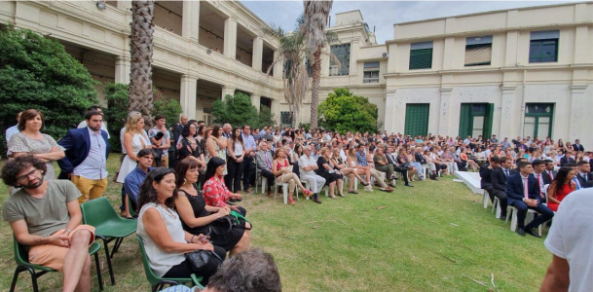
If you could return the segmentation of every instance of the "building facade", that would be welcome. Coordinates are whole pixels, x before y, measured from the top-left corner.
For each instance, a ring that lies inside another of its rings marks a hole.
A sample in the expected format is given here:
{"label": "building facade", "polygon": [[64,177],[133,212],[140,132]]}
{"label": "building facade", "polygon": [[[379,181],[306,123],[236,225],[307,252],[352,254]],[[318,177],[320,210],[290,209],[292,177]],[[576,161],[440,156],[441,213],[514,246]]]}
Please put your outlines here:
{"label": "building facade", "polygon": [[[378,105],[379,126],[389,132],[417,135],[472,136],[496,134],[500,137],[535,136],[568,139],[580,138],[585,147],[593,147],[593,135],[588,134],[588,126],[593,124],[593,115],[587,114],[593,103],[593,3],[586,2],[496,11],[395,24],[393,38],[384,44],[378,44],[359,10],[335,14],[335,24],[327,29],[337,33],[341,42],[325,48],[324,56],[333,53],[340,62],[334,65],[327,57],[322,57],[320,100],[335,88],[344,87]],[[256,107],[269,106],[281,125],[290,123],[289,107],[284,100],[281,76],[282,65],[279,44],[261,31],[267,24],[238,1],[157,1],[155,5],[154,64],[153,83],[162,98],[178,99],[190,118],[211,122],[212,102],[239,91],[248,94]],[[96,1],[0,1],[0,26],[12,23],[16,26],[31,29],[63,43],[69,53],[79,60],[101,84],[96,87],[101,99],[104,82],[128,83],[130,67],[129,42],[131,15],[130,1],[106,1],[105,9],[100,9]],[[296,121],[307,123],[310,117],[310,93]]]}

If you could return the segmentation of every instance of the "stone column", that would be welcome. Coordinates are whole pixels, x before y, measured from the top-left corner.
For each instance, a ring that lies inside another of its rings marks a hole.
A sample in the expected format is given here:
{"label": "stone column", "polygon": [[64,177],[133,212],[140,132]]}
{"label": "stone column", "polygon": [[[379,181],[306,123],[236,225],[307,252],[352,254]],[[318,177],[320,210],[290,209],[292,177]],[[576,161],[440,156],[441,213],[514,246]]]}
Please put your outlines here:
{"label": "stone column", "polygon": [[[569,124],[569,135],[568,140],[573,141],[576,139],[581,139],[581,142],[587,142],[590,138],[583,135],[589,129],[591,120],[588,108],[583,105],[588,104],[585,92],[588,86],[589,85],[573,85],[570,87],[571,91],[570,111]],[[556,133],[557,138],[561,138],[559,134],[560,133]]]}
{"label": "stone column", "polygon": [[349,75],[357,75],[357,64],[360,42],[356,40],[351,42],[350,51]]}
{"label": "stone column", "polygon": [[[514,113],[516,113],[517,109],[515,102],[517,98],[516,93],[518,87],[512,86],[502,86],[501,89],[501,106],[500,129],[500,139],[505,139],[503,138],[508,136],[509,140],[518,135],[522,136],[522,133],[517,133],[513,132]],[[523,111],[519,112],[523,114]],[[521,128],[519,124],[519,128]]]}
{"label": "stone column", "polygon": [[226,96],[226,95],[230,95],[234,96],[235,90],[237,90],[233,87],[229,86],[223,86],[222,91],[222,99],[224,100]]}
{"label": "stone column", "polygon": [[263,49],[263,41],[261,37],[257,36],[253,39],[252,68],[253,68],[257,70],[261,70],[262,69]]}
{"label": "stone column", "polygon": [[261,96],[258,94],[253,93],[252,95],[251,93],[251,101],[254,107],[255,106],[257,109],[259,113],[260,110],[260,106]]}
{"label": "stone column", "polygon": [[277,61],[274,66],[273,71],[273,77],[280,78],[282,77],[283,63],[283,58],[280,58],[279,60],[280,51],[279,49],[274,51],[274,60]]}
{"label": "stone column", "polygon": [[395,132],[397,133],[396,124],[396,120],[395,122],[396,115],[394,110],[395,106],[395,90],[391,91],[387,91],[385,102],[385,111],[384,128],[388,133]]}
{"label": "stone column", "polygon": [[451,70],[453,67],[453,59],[455,48],[455,38],[453,37],[447,37],[446,39],[445,37],[444,51],[444,55],[443,62],[442,66],[443,70]]}
{"label": "stone column", "polygon": [[183,113],[187,115],[189,119],[196,119],[196,110],[197,88],[197,83],[198,77],[194,75],[187,74],[183,74],[181,77],[180,98],[180,102],[182,106]]}
{"label": "stone column", "polygon": [[200,5],[200,1],[183,1],[182,31],[182,35],[184,38],[188,38],[193,41],[197,42],[199,37],[199,27]]}
{"label": "stone column", "polygon": [[450,110],[451,96],[453,88],[440,88],[440,111],[438,127],[438,134],[445,136],[450,135],[449,130],[449,126],[451,119],[450,114]]}
{"label": "stone column", "polygon": [[115,83],[128,84],[130,83],[131,58],[130,57],[126,55],[127,56],[118,56],[116,57],[115,66]]}
{"label": "stone column", "polygon": [[237,30],[237,21],[230,17],[225,19],[224,28],[224,55],[235,60],[236,58],[236,52]]}
{"label": "stone column", "polygon": [[518,56],[517,57],[518,38],[519,34],[518,31],[508,31],[506,37],[505,60],[504,62],[505,66],[513,67],[517,66]]}

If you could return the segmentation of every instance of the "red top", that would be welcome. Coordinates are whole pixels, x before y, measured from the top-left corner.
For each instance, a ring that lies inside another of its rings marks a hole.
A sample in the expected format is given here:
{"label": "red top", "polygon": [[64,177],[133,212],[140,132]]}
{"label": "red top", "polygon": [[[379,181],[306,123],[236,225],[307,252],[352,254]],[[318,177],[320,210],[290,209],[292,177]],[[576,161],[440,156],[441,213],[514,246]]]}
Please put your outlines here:
{"label": "red top", "polygon": [[203,190],[203,194],[207,205],[211,206],[220,207],[224,207],[229,200],[231,192],[227,188],[220,178],[217,178],[216,175],[207,181],[204,185]]}
{"label": "red top", "polygon": [[287,159],[283,159],[284,163],[282,163],[279,161],[278,160],[277,166],[277,170],[279,170],[285,167],[288,167],[289,165],[289,164]]}
{"label": "red top", "polygon": [[[573,190],[570,183],[568,183],[563,185],[560,191],[557,191],[555,195],[557,200],[561,202],[566,196],[570,194]],[[549,208],[555,212],[558,210],[559,204],[549,201],[547,205]]]}

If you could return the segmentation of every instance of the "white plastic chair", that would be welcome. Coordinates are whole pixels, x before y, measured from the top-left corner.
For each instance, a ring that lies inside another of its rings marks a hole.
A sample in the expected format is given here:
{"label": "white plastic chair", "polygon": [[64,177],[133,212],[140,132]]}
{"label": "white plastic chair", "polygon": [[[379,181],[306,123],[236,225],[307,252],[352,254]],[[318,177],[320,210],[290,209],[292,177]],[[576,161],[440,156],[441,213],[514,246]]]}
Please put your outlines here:
{"label": "white plastic chair", "polygon": [[[508,221],[511,216],[511,223],[510,230],[515,233],[518,223],[517,212],[517,208],[514,207],[509,205],[507,208],[507,216],[505,222],[509,222]],[[532,221],[534,216],[537,212],[536,211],[532,209],[528,209],[525,220],[525,223],[530,222]],[[538,233],[541,237],[542,235],[542,226],[545,224],[541,224],[538,228]]]}
{"label": "white plastic chair", "polygon": [[485,209],[487,209],[489,204],[489,195],[488,191],[484,190],[483,195],[483,199],[482,197],[483,203],[484,210]]}
{"label": "white plastic chair", "polygon": [[[281,187],[282,187],[283,193],[283,200],[284,204],[288,204],[288,198],[289,188],[289,184],[287,183],[280,183],[276,182],[274,186],[274,200],[275,200],[278,193],[278,188]],[[299,200],[298,193],[298,188],[299,187],[295,186],[295,192],[297,201]]]}

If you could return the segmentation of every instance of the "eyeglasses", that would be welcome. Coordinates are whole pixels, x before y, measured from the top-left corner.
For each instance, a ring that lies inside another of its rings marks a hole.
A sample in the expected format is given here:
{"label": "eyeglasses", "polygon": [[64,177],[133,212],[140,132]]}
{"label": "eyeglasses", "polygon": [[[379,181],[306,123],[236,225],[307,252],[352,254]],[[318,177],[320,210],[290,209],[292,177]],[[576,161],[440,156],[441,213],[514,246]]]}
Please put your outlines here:
{"label": "eyeglasses", "polygon": [[29,177],[30,176],[34,174],[39,170],[37,169],[33,169],[33,170],[24,175],[18,176],[16,179],[16,181],[20,183],[23,182],[27,182]]}

